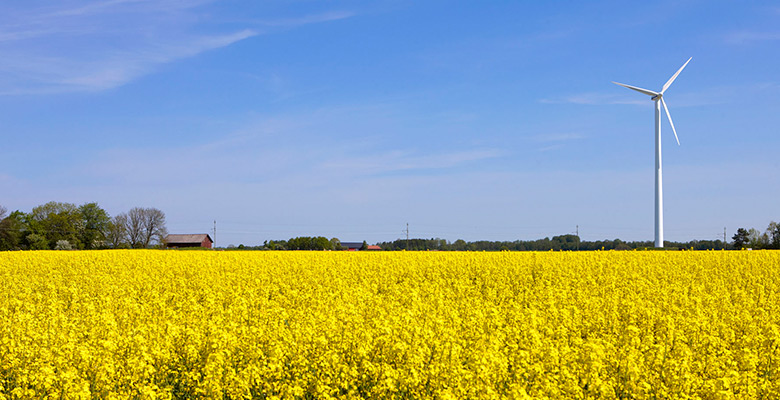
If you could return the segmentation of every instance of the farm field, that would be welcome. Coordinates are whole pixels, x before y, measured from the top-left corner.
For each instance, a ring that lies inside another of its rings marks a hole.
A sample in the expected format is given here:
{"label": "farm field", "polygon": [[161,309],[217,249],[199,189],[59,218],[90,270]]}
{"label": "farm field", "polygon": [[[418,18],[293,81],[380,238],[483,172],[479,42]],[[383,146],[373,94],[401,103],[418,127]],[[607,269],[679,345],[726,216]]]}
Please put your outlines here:
{"label": "farm field", "polygon": [[119,250],[68,252],[0,252],[0,399],[56,398],[434,398],[438,399],[543,398],[780,398],[780,251],[463,253],[459,252],[255,252]]}

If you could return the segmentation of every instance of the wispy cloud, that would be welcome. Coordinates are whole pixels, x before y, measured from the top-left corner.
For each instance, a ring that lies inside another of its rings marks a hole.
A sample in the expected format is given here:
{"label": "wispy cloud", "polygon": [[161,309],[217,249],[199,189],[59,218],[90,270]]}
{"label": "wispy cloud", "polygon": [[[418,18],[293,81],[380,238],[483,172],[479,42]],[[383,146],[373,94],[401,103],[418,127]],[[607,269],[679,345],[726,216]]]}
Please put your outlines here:
{"label": "wispy cloud", "polygon": [[321,167],[333,170],[348,171],[362,175],[371,175],[394,172],[430,170],[452,168],[468,163],[500,157],[504,153],[495,149],[475,149],[427,155],[420,155],[408,150],[400,150],[376,154],[368,156],[351,157],[347,156],[337,159],[326,161]]}
{"label": "wispy cloud", "polygon": [[[77,16],[92,15],[114,10],[123,5],[129,4],[150,3],[148,0],[107,0],[109,1],[89,2],[86,4],[68,7],[66,2],[64,7],[52,11],[41,15],[43,17],[70,17]],[[163,1],[158,3],[161,4],[166,3]]]}
{"label": "wispy cloud", "polygon": [[[691,107],[739,102],[754,99],[766,93],[775,91],[780,87],[780,83],[774,82],[758,82],[738,85],[721,85],[701,88],[696,91],[677,92],[672,89],[665,96],[665,100],[670,107]],[[626,95],[610,94],[591,92],[586,93],[566,95],[541,99],[539,103],[550,104],[604,105],[647,105],[651,103],[648,96],[630,93]]]}
{"label": "wispy cloud", "polygon": [[632,105],[647,104],[647,99],[639,98],[632,98],[627,96],[614,94],[609,94],[593,92],[585,93],[566,95],[542,99],[538,101],[545,104],[570,104],[593,105],[634,104]]}
{"label": "wispy cloud", "polygon": [[236,28],[215,30],[209,26],[208,12],[198,8],[207,1],[141,0],[114,0],[72,3],[67,1],[48,7],[15,9],[8,6],[0,6],[0,73],[0,95],[98,91],[115,88],[154,71],[162,65],[174,62],[231,45],[258,35],[268,26],[292,27],[347,18],[355,14],[345,11],[329,12],[301,17],[235,24]]}
{"label": "wispy cloud", "polygon": [[561,148],[564,146],[561,144],[555,144],[547,146],[537,149],[537,152],[547,152],[556,150]]}
{"label": "wispy cloud", "polygon": [[563,142],[575,140],[580,140],[585,138],[585,135],[578,133],[550,133],[548,134],[541,134],[530,137],[532,141],[543,143],[548,142]]}
{"label": "wispy cloud", "polygon": [[587,137],[581,133],[573,132],[563,133],[546,133],[534,135],[528,138],[529,141],[543,147],[536,148],[536,152],[548,152],[564,148],[571,142],[585,139]]}
{"label": "wispy cloud", "polygon": [[[141,49],[130,49],[118,51],[96,60],[74,60],[63,57],[49,59],[30,57],[10,59],[19,66],[25,65],[27,71],[17,71],[27,83],[24,87],[15,87],[15,93],[43,93],[81,91],[98,91],[114,88],[125,84],[136,78],[151,72],[157,66],[226,46],[256,35],[255,31],[247,30],[225,35],[196,38],[192,38],[186,43],[171,43],[159,44],[153,48]],[[0,65],[10,66],[0,61]]]}
{"label": "wispy cloud", "polygon": [[727,104],[753,102],[760,101],[768,95],[774,95],[780,88],[780,83],[776,82],[757,82],[753,83],[730,85],[722,85],[707,87],[691,92],[678,93],[673,93],[671,98],[664,98],[670,108],[677,107],[692,107]]}
{"label": "wispy cloud", "polygon": [[351,11],[333,11],[319,14],[313,14],[295,18],[285,18],[261,20],[257,22],[259,25],[273,27],[294,27],[316,23],[328,22],[350,18],[356,15],[356,13]]}
{"label": "wispy cloud", "polygon": [[737,31],[735,32],[731,32],[725,35],[724,40],[727,44],[738,45],[746,45],[769,41],[776,41],[780,40],[780,31],[771,32],[749,31]]}

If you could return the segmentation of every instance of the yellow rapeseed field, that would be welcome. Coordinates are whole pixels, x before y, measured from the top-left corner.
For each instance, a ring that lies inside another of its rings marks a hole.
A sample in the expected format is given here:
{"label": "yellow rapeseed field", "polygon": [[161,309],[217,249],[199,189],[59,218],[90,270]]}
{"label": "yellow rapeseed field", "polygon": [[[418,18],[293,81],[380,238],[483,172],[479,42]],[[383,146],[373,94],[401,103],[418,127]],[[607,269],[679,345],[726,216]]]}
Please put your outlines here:
{"label": "yellow rapeseed field", "polygon": [[119,398],[397,398],[465,399],[534,398],[627,398],[780,399],[780,252],[561,252],[535,253],[118,251],[78,252],[0,252],[0,399]]}

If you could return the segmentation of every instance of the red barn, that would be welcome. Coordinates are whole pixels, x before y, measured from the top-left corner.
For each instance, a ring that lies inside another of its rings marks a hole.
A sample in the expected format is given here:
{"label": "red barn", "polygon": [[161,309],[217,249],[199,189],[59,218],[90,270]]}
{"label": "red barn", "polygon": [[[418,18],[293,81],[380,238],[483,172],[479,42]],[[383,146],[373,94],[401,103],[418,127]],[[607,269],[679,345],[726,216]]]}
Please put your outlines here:
{"label": "red barn", "polygon": [[211,249],[213,244],[213,241],[208,234],[169,234],[164,240],[167,248],[201,247]]}

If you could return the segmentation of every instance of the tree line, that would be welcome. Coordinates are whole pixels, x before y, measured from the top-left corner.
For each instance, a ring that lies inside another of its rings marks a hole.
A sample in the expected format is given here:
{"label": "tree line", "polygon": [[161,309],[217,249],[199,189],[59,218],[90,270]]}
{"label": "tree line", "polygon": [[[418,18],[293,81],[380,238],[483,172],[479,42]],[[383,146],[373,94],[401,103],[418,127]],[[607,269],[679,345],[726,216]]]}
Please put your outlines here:
{"label": "tree line", "polygon": [[136,207],[112,217],[96,203],[86,203],[79,206],[69,203],[52,201],[35,207],[28,214],[18,210],[10,213],[0,204],[0,250],[54,250],[124,248],[149,248],[162,245],[167,232],[164,213],[160,209]]}
{"label": "tree line", "polygon": [[[9,212],[0,204],[0,250],[15,250],[137,248],[162,247],[167,232],[164,213],[160,209],[136,207],[112,217],[96,203],[87,203],[77,206],[71,203],[50,202],[33,208],[29,213],[18,211]],[[438,238],[425,239],[419,238],[376,243],[384,250],[495,251],[577,251],[649,249],[654,247],[653,241],[623,241],[619,239],[591,241],[582,241],[577,235],[567,234],[534,240],[496,241],[481,241],[467,242],[461,239],[452,242]],[[755,249],[780,249],[780,224],[772,221],[764,232],[754,229],[739,228],[730,243],[719,240],[694,240],[686,242],[665,241],[664,246],[668,249],[721,250],[750,248]],[[300,236],[286,240],[266,240],[261,246],[229,246],[228,249],[265,250],[345,250],[338,238]],[[367,243],[363,242],[363,249],[367,249]]]}
{"label": "tree line", "polygon": [[[534,240],[498,241],[481,241],[467,242],[461,239],[451,242],[440,238],[422,239],[398,239],[394,241],[376,243],[384,250],[428,250],[451,251],[573,251],[615,250],[654,249],[654,241],[623,241],[619,239],[610,240],[582,241],[577,235],[567,234]],[[758,249],[780,249],[780,224],[772,221],[764,234],[755,229],[746,230],[740,227],[730,243],[719,240],[693,240],[685,242],[664,241],[664,249],[725,250],[749,248]]]}
{"label": "tree line", "polygon": [[[481,241],[467,242],[461,239],[451,242],[440,238],[422,239],[399,239],[392,242],[377,243],[384,250],[410,250],[414,251],[427,250],[450,251],[571,251],[614,250],[626,250],[653,247],[653,241],[646,241],[626,242],[619,239],[592,241],[582,241],[578,236],[571,234],[567,234],[534,240],[496,241]],[[711,246],[722,246],[722,241],[715,241],[719,243],[709,242],[702,243],[707,249]],[[666,242],[666,246],[681,247],[681,243]],[[698,242],[696,247],[701,246]]]}
{"label": "tree line", "polygon": [[329,239],[322,236],[312,237],[303,236],[282,240],[268,240],[264,241],[263,245],[257,246],[246,246],[242,244],[238,246],[228,246],[226,250],[322,250],[341,250],[345,249],[338,238],[333,238]]}
{"label": "tree line", "polygon": [[780,225],[776,222],[772,221],[763,233],[754,228],[747,229],[743,228],[739,228],[736,233],[732,238],[734,248],[741,249],[745,248],[760,249],[780,249]]}

